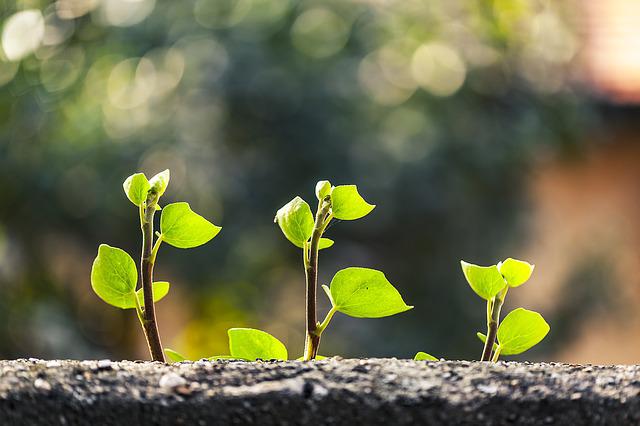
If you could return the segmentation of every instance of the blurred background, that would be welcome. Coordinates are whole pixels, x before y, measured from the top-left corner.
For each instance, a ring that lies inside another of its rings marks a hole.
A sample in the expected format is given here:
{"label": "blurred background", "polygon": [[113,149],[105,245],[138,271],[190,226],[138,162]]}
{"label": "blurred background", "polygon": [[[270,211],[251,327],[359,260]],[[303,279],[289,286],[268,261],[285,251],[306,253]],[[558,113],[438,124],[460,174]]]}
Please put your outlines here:
{"label": "blurred background", "polygon": [[[605,363],[637,363],[640,359],[640,5],[636,0],[581,1],[495,0],[302,0],[0,0],[0,357],[91,358],[147,358],[147,350],[135,313],[106,306],[90,289],[90,268],[100,242],[120,247],[138,257],[140,241],[137,212],[122,192],[122,180],[137,170],[149,175],[171,168],[171,182],[163,201],[189,201],[195,210],[224,228],[218,237],[203,247],[183,251],[164,244],[159,253],[156,278],[172,282],[171,294],[157,305],[163,343],[193,358],[227,353],[226,328],[242,325],[264,329],[286,342],[292,357],[301,355],[304,335],[304,283],[301,256],[272,222],[276,210],[298,194],[314,205],[314,184],[320,179],[357,184],[365,198],[378,206],[366,219],[333,225],[326,234],[338,242],[320,255],[320,281],[327,284],[337,270],[351,265],[381,268],[415,310],[379,321],[336,316],[322,342],[321,353],[349,357],[380,356],[412,357],[419,349],[449,359],[478,359],[482,348],[474,333],[485,330],[485,306],[464,281],[458,260],[488,265],[510,256],[537,264],[531,282],[508,295],[507,309],[520,306],[540,311],[552,326],[543,344],[518,359]],[[328,306],[320,293],[321,315]]]}

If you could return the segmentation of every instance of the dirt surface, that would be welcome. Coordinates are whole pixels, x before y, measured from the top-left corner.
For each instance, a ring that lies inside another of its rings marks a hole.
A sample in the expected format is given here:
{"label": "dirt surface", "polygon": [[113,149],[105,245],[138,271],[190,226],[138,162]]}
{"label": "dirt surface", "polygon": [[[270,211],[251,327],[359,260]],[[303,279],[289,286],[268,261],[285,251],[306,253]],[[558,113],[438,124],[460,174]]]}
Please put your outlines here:
{"label": "dirt surface", "polygon": [[640,425],[640,366],[591,366],[556,364],[453,362],[421,362],[393,359],[367,359],[361,360],[334,358],[311,363],[285,362],[196,361],[169,365],[160,363],[121,361],[52,361],[32,360],[0,361],[0,425],[6,425],[266,425],[598,425]]}

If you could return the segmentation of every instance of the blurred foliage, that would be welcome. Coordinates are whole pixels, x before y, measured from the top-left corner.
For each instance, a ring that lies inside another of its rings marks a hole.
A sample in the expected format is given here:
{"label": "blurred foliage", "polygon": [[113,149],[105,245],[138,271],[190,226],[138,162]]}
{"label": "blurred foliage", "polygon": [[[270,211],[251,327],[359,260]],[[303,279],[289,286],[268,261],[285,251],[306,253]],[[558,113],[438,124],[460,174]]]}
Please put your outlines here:
{"label": "blurred foliage", "polygon": [[484,311],[467,286],[457,264],[460,258],[491,264],[511,253],[521,235],[526,201],[522,184],[533,160],[575,150],[591,113],[588,100],[571,86],[569,69],[580,43],[558,3],[532,0],[452,1],[134,0],[0,1],[3,55],[0,69],[0,356],[89,357],[145,357],[145,348],[131,312],[114,312],[90,292],[89,269],[100,240],[137,254],[139,241],[137,215],[121,191],[122,180],[136,170],[151,174],[170,167],[173,180],[164,198],[188,199],[197,211],[224,227],[219,239],[188,254],[163,246],[158,277],[172,282],[172,292],[158,307],[165,344],[194,357],[226,353],[226,328],[247,326],[264,328],[286,342],[293,357],[300,354],[303,341],[303,274],[298,251],[291,248],[272,221],[275,211],[298,193],[311,201],[316,180],[357,183],[364,197],[379,206],[370,217],[350,227],[334,226],[329,231],[340,243],[321,254],[320,280],[327,283],[337,269],[352,265],[381,268],[416,310],[391,318],[369,322],[337,317],[323,346],[327,354],[412,356],[418,349],[453,358],[477,358],[480,349],[474,332],[484,324]]}

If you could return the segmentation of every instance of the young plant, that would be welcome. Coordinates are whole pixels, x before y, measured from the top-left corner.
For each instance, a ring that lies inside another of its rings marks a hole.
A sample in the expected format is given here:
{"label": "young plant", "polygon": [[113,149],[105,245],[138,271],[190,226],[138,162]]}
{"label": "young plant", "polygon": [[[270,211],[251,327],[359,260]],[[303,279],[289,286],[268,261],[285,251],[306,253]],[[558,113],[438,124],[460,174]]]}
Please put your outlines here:
{"label": "young plant", "polygon": [[[136,173],[125,180],[122,187],[128,199],[138,207],[142,239],[142,251],[140,263],[140,279],[141,285],[138,290],[138,273],[134,260],[123,250],[104,244],[100,245],[91,270],[91,284],[94,291],[102,300],[111,305],[123,309],[135,309],[147,341],[152,360],[165,361],[156,319],[154,303],[165,297],[169,290],[169,282],[153,282],[153,272],[158,251],[163,241],[177,248],[193,248],[206,243],[216,236],[221,229],[192,211],[188,203],[182,202],[169,204],[161,209],[158,203],[167,188],[171,176],[168,169],[148,180],[143,173]],[[160,221],[160,232],[156,232],[157,237],[154,243],[154,215],[157,210],[162,210]]]}
{"label": "young plant", "polygon": [[316,303],[319,251],[332,246],[334,241],[323,236],[331,220],[354,220],[364,217],[376,207],[366,202],[359,193],[355,185],[332,186],[330,182],[325,180],[317,183],[315,191],[318,203],[315,218],[309,205],[301,197],[296,197],[277,211],[275,219],[287,239],[302,251],[306,283],[306,328],[303,360],[311,360],[316,358],[321,336],[336,312],[341,312],[353,317],[366,318],[376,318],[388,316],[409,310],[413,307],[406,305],[398,291],[391,285],[382,272],[371,269],[351,267],[340,271],[333,278],[329,287],[322,285],[333,307],[321,323],[317,318]]}
{"label": "young plant", "polygon": [[473,291],[487,302],[487,335],[478,332],[478,336],[484,344],[481,361],[497,361],[500,355],[515,355],[524,352],[542,341],[551,328],[539,313],[520,308],[510,312],[500,324],[500,312],[509,288],[518,287],[528,281],[534,269],[534,265],[515,259],[509,258],[495,265],[484,267],[461,261],[462,269],[466,279]]}

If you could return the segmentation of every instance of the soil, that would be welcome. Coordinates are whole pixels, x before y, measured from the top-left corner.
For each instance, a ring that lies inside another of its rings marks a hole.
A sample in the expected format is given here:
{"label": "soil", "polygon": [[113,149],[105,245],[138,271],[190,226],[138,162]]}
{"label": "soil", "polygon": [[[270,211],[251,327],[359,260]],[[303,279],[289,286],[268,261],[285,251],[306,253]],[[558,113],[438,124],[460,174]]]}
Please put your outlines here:
{"label": "soil", "polygon": [[56,361],[30,360],[0,361],[0,425],[7,425],[294,425],[640,425],[640,366],[599,366],[540,363],[421,362],[393,359],[331,359],[307,363],[294,361],[280,362],[203,361],[168,364],[136,361]]}

